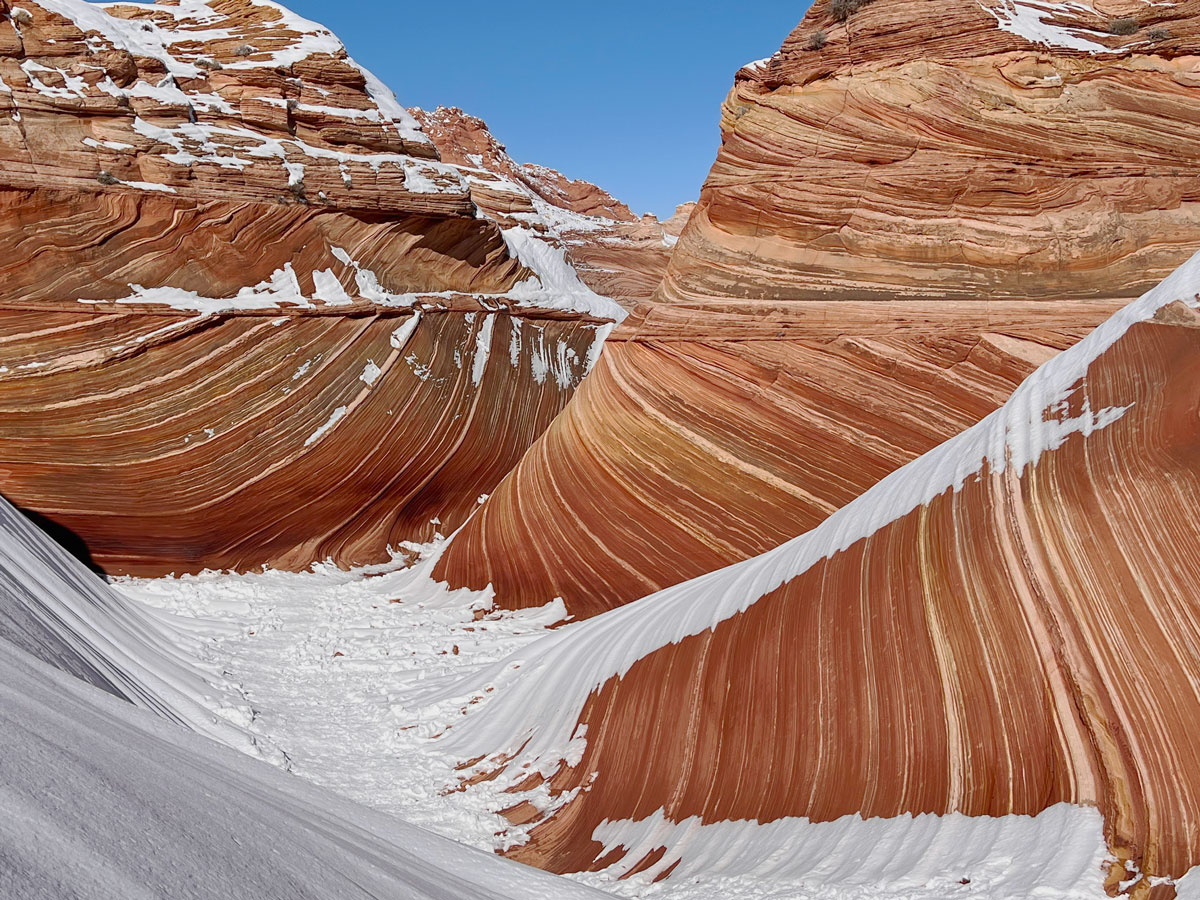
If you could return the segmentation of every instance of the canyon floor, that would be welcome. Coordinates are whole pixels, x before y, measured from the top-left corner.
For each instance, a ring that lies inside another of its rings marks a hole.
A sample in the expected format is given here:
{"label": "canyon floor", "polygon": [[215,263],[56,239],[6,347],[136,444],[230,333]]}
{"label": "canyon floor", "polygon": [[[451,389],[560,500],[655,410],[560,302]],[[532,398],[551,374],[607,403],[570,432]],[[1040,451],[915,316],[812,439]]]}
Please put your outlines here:
{"label": "canyon floor", "polygon": [[[456,756],[439,748],[437,740],[465,705],[485,706],[490,688],[479,678],[500,660],[509,660],[568,620],[561,602],[522,612],[494,609],[492,591],[451,590],[428,577],[443,543],[404,547],[393,564],[349,571],[325,564],[310,572],[208,573],[153,579],[116,578],[114,588],[153,615],[165,615],[202,670],[217,670],[236,685],[255,711],[252,722],[216,703],[213,710],[250,726],[269,760],[352,801],[480,849],[496,852],[515,840],[508,822],[491,810],[502,807],[503,789],[460,791]],[[753,824],[706,858],[703,872],[657,884],[649,876],[620,878],[621,869],[567,876],[616,896],[668,900],[869,900],[936,900],[1012,900],[1034,896],[1048,900],[1103,898],[1100,864],[1105,854],[1101,818],[1094,811],[1061,805],[1035,817],[1011,816],[995,819],[924,816],[867,821],[853,817],[826,824],[777,823],[775,828]],[[738,857],[741,842],[757,845],[750,864]],[[778,846],[769,864],[761,863],[763,844]]]}

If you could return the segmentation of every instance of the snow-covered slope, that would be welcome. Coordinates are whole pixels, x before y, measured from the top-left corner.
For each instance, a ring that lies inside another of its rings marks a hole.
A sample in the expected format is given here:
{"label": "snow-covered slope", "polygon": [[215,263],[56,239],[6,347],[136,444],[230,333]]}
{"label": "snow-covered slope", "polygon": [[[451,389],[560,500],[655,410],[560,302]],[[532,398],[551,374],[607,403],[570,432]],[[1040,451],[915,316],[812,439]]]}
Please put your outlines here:
{"label": "snow-covered slope", "polygon": [[25,900],[87,900],[276,898],[324,900],[571,900],[605,896],[598,892],[469,848],[359,806],[138,709],[22,652],[5,639],[0,642],[0,896]]}
{"label": "snow-covered slope", "polygon": [[253,713],[236,690],[215,672],[204,672],[195,664],[196,649],[179,630],[151,611],[120,596],[82,563],[70,555],[5,500],[0,497],[0,640],[80,680],[177,724],[279,761],[276,752],[248,732]]}
{"label": "snow-covered slope", "polygon": [[[202,672],[187,627],[117,594],[7,503],[0,499],[0,897],[28,900],[167,898],[426,898],[436,900],[585,898],[602,894],[465,846],[355,804],[216,741],[247,750],[249,712],[229,686]],[[239,725],[212,711],[245,716]]]}

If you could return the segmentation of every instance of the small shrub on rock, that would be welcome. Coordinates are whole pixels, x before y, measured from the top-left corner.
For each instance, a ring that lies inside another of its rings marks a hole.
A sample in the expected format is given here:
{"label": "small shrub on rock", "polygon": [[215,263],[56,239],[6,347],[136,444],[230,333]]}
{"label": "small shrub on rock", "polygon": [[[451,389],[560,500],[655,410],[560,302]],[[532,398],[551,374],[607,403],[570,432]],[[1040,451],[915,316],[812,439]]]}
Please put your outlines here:
{"label": "small shrub on rock", "polygon": [[868,4],[872,0],[832,0],[830,7],[831,14],[838,21],[846,21],[852,14]]}
{"label": "small shrub on rock", "polygon": [[1109,24],[1109,32],[1115,35],[1120,35],[1125,36],[1133,34],[1138,30],[1138,24],[1136,19],[1129,17],[1125,17],[1111,20]]}
{"label": "small shrub on rock", "polygon": [[826,45],[827,39],[826,31],[819,30],[809,35],[807,42],[808,49],[814,51],[822,49]]}

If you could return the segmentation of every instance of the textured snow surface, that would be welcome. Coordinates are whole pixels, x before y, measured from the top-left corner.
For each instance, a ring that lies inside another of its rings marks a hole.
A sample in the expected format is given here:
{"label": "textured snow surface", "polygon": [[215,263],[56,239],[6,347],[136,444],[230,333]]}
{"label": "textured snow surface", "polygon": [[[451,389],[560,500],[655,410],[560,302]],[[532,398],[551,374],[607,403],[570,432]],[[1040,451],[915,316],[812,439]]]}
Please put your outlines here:
{"label": "textured snow surface", "polygon": [[[199,638],[190,633],[192,622],[122,598],[4,501],[0,499],[0,897],[26,900],[174,898],[393,898],[529,900],[603,896],[597,892],[487,854],[362,807],[209,738],[248,750],[252,721],[233,725],[204,707],[224,713],[233,689],[203,676]],[[246,628],[210,622],[206,639]]]}
{"label": "textured snow surface", "polygon": [[336,900],[398,898],[417,900],[553,900],[604,895],[467,847],[355,804],[129,705],[0,641],[0,896],[25,900],[172,898],[239,898]]}
{"label": "textured snow surface", "polygon": [[124,599],[4,500],[0,498],[0,640],[99,689],[156,713],[161,717],[243,749],[279,761],[279,755],[268,742],[254,738],[248,729],[253,713],[236,688],[213,669],[197,665],[198,643],[163,615]]}
{"label": "textured snow surface", "polygon": [[350,572],[323,565],[308,573],[206,574],[163,579],[121,579],[113,587],[140,606],[189,620],[189,633],[206,638],[200,664],[222,670],[244,687],[255,708],[255,731],[280,738],[294,773],[331,788],[348,797],[475,846],[491,849],[507,821],[492,811],[505,805],[498,789],[445,794],[458,785],[457,757],[429,739],[462,712],[456,699],[443,706],[419,707],[415,699],[427,685],[469,677],[542,635],[566,614],[561,602],[534,611],[490,613],[491,592],[450,591],[427,577],[439,545],[430,545],[418,565],[405,569],[402,562]]}

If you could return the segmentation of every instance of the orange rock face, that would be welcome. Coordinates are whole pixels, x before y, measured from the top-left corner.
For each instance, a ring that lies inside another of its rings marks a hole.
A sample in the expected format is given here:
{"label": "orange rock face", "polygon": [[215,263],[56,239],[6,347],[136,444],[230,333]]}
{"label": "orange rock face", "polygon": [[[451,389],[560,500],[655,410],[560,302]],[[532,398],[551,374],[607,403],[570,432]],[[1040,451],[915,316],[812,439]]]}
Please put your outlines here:
{"label": "orange rock face", "polygon": [[[821,0],[773,58],[743,68],[722,110],[723,145],[653,303],[641,304],[611,337],[594,377],[453,543],[439,569],[454,584],[495,586],[502,605],[536,605],[561,595],[573,613],[586,616],[758,553],[812,527],[885,475],[997,408],[1022,378],[1179,264],[1200,242],[1200,148],[1197,49],[1200,3],[1047,6],[1006,0],[943,3],[872,0],[840,22]],[[1110,18],[1134,16],[1133,35],[1109,34]]]}
{"label": "orange rock face", "polygon": [[82,537],[97,562],[112,572],[150,574],[206,568],[305,567],[319,558],[354,564],[387,558],[387,547],[458,526],[565,404],[598,350],[597,335],[621,310],[584,289],[507,239],[497,222],[477,217],[469,187],[387,89],[352,61],[330,33],[273,5],[244,0],[102,7],[71,0],[0,2],[0,492]]}
{"label": "orange rock face", "polygon": [[583,281],[596,292],[628,306],[650,299],[662,280],[673,249],[695,204],[683,204],[671,218],[661,223],[654,215],[635,216],[625,204],[593,184],[571,179],[545,166],[516,163],[491,133],[483,121],[456,108],[442,108],[432,111],[411,110],[438,148],[443,160],[459,166],[476,202],[489,216],[511,227],[534,227],[543,234],[550,233],[567,247],[567,257]]}
{"label": "orange rock face", "polygon": [[[1200,861],[1200,784],[1190,763],[1200,752],[1200,661],[1190,649],[1200,638],[1194,555],[1200,536],[1193,510],[1200,495],[1200,312],[1199,256],[1170,281],[1036,372],[996,414],[886,479],[814,530],[765,554],[569,627],[496,669],[498,699],[460,724],[463,755],[475,756],[482,733],[512,770],[551,773],[548,798],[536,777],[514,787],[512,821],[537,823],[514,856],[563,872],[602,867],[667,876],[705,831],[722,823],[831,822],[843,816],[892,818],[908,814],[1035,815],[1057,804],[1097,807],[1104,816],[1112,891],[1119,881],[1146,897],[1150,876],[1178,878]],[[665,818],[660,840],[637,843],[637,823]],[[777,863],[808,852],[803,842],[777,851]]]}

